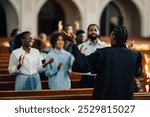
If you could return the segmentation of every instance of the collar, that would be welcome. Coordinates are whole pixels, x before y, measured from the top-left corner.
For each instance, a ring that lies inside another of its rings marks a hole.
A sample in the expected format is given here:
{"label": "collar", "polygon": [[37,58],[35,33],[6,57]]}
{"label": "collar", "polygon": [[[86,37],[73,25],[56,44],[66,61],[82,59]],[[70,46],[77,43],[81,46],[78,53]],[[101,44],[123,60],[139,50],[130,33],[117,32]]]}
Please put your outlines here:
{"label": "collar", "polygon": [[[100,42],[99,38],[96,44],[97,45],[103,45],[101,41]],[[89,40],[86,42],[90,45],[93,45],[93,43]]]}
{"label": "collar", "polygon": [[114,45],[111,47],[123,47],[127,48],[126,45],[127,44],[123,44],[121,45]]}
{"label": "collar", "polygon": [[62,49],[59,51],[55,48],[54,47],[54,51],[56,54],[60,54],[63,53],[64,49]]}
{"label": "collar", "polygon": [[23,46],[20,47],[23,52],[23,54],[25,54],[26,55],[32,53],[32,47],[30,48],[30,52],[28,53],[23,49]]}

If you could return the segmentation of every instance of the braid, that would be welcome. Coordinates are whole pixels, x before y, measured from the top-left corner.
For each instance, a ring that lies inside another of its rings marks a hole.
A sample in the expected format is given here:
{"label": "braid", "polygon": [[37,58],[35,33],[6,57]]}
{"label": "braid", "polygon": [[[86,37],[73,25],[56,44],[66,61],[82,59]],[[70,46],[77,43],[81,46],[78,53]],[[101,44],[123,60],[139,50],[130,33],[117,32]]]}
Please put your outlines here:
{"label": "braid", "polygon": [[125,44],[127,40],[128,36],[128,32],[126,28],[124,27],[126,26],[120,26],[116,27],[113,31],[114,36],[115,35],[116,40],[116,44],[119,45]]}

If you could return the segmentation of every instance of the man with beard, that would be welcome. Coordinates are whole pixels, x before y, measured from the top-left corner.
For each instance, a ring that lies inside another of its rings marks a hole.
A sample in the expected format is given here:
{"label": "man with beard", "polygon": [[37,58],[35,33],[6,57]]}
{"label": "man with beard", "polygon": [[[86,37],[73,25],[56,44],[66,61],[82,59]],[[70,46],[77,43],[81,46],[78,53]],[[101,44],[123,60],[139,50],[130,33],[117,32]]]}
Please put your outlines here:
{"label": "man with beard", "polygon": [[[82,49],[82,53],[83,53],[87,56],[91,54],[92,53],[93,53],[98,49],[106,47],[106,45],[102,44],[100,40],[100,29],[98,25],[94,24],[90,24],[87,29],[88,41],[84,43],[83,43],[78,46],[81,51]],[[96,79],[96,74],[91,74],[90,72],[88,73],[84,73],[82,76],[80,84],[82,88],[92,88],[94,87],[95,77]],[[81,71],[78,69],[78,65],[77,67],[75,63],[73,66],[73,71],[77,71],[75,72]]]}

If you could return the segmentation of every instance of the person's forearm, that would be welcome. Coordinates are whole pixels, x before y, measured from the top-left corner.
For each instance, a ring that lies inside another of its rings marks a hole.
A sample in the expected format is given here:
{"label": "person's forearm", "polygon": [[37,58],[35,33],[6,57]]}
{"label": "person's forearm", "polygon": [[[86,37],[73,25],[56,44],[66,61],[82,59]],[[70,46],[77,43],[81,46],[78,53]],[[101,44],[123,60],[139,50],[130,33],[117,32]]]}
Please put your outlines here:
{"label": "person's forearm", "polygon": [[17,67],[18,71],[20,69],[22,65],[20,64],[18,64]]}
{"label": "person's forearm", "polygon": [[73,44],[72,47],[72,53],[75,58],[79,53],[81,53],[77,45],[78,44]]}

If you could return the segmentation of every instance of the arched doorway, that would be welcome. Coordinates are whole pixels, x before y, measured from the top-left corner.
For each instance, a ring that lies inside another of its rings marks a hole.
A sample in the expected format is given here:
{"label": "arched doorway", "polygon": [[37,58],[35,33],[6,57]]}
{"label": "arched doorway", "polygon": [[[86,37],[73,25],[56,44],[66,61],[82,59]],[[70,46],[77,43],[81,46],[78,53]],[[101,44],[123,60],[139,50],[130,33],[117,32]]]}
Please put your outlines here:
{"label": "arched doorway", "polygon": [[106,7],[103,12],[100,24],[102,30],[101,31],[101,35],[110,35],[111,32],[113,28],[119,25],[122,25],[123,23],[123,18],[121,13],[117,5],[112,2],[110,2]]}
{"label": "arched doorway", "polygon": [[[0,15],[0,19],[1,21],[2,18],[2,22],[0,21],[0,24],[2,30],[3,30],[3,34],[1,35],[0,36],[5,36],[5,37],[9,35],[14,28],[18,28],[18,22],[19,24],[18,19],[17,13],[13,5],[12,3],[11,5],[11,1],[5,0],[0,0],[0,13],[1,11]],[[3,28],[2,27],[3,25]]]}
{"label": "arched doorway", "polygon": [[60,5],[53,0],[48,0],[41,9],[38,16],[38,33],[39,33],[43,32],[47,34],[51,34],[53,32],[57,30],[58,22],[60,20],[64,21],[62,22],[65,23],[65,15],[63,10]]}
{"label": "arched doorway", "polygon": [[0,3],[0,27],[1,25],[0,30],[0,37],[6,37],[7,33],[6,22],[6,14],[4,9],[2,5]]}
{"label": "arched doorway", "polygon": [[141,36],[141,19],[139,11],[137,7],[133,1],[116,0],[112,0],[112,1],[108,3],[104,10],[100,19],[101,19],[100,23],[102,31],[102,35],[109,35],[111,31],[114,26],[115,25],[111,25],[111,23],[119,25],[123,25],[122,24],[126,26],[129,32],[129,36],[132,36],[137,37]]}

